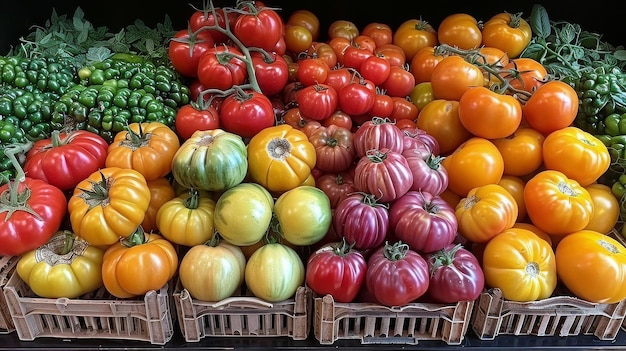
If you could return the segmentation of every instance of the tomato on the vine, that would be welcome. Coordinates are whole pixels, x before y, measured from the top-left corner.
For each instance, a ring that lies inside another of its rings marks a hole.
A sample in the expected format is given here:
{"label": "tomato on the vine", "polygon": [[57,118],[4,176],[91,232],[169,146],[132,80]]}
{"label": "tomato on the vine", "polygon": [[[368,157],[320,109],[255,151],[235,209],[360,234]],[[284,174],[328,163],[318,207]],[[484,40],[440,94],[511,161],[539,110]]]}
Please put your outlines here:
{"label": "tomato on the vine", "polygon": [[289,78],[288,65],[285,59],[281,56],[274,53],[263,53],[259,51],[252,51],[250,55],[259,87],[262,93],[268,96],[272,96],[282,92],[287,83]]}
{"label": "tomato on the vine", "polygon": [[208,89],[212,88],[215,89],[226,90],[230,88],[234,85],[240,85],[244,83],[248,76],[248,70],[245,62],[239,58],[243,56],[241,51],[235,46],[222,45],[209,48],[200,58],[198,64],[198,70],[197,75],[198,79],[203,86]]}
{"label": "tomato on the vine", "polygon": [[484,75],[479,67],[467,61],[463,57],[456,55],[444,57],[432,70],[430,80],[433,92],[433,96],[437,99],[443,99],[459,101],[464,93],[472,87],[480,87],[484,85]]}
{"label": "tomato on the vine", "polygon": [[216,109],[212,106],[208,106],[202,109],[199,108],[193,104],[188,104],[180,107],[177,112],[175,119],[175,129],[177,134],[183,141],[189,138],[196,130],[208,130],[220,128],[219,115]]}
{"label": "tomato on the vine", "polygon": [[197,77],[200,58],[206,51],[213,47],[215,43],[213,38],[208,31],[202,31],[195,33],[191,32],[191,29],[184,29],[175,33],[168,46],[168,56],[175,70],[184,76],[193,78]]}
{"label": "tomato on the vine", "polygon": [[260,48],[266,51],[272,51],[283,34],[283,20],[279,14],[273,9],[264,7],[259,8],[251,5],[245,7],[239,15],[232,28],[232,32],[241,42],[245,47],[255,47]]}
{"label": "tomato on the vine", "polygon": [[246,91],[238,90],[237,92],[227,97],[222,103],[219,114],[220,126],[225,130],[239,135],[245,138],[249,138],[255,135],[262,130],[275,124],[275,119],[273,106],[267,95],[253,91]]}

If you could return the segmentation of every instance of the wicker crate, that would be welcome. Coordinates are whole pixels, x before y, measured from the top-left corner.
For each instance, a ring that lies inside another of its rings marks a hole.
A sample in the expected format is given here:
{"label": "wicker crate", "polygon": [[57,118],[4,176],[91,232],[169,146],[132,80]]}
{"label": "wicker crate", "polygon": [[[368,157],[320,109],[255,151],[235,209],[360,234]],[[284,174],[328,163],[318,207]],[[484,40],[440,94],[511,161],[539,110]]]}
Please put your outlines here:
{"label": "wicker crate", "polygon": [[94,338],[139,340],[161,345],[170,340],[174,332],[173,327],[174,321],[170,309],[172,297],[167,284],[158,291],[151,290],[143,296],[133,299],[116,299],[103,288],[75,299],[62,298],[54,299],[37,297],[23,280],[14,272],[4,288],[6,299],[19,339],[29,341],[42,337],[67,338]]}
{"label": "wicker crate", "polygon": [[494,288],[482,293],[477,301],[471,323],[473,331],[480,339],[491,340],[500,335],[568,336],[587,335],[593,335],[602,340],[614,340],[624,320],[626,309],[626,300],[611,304],[592,303],[572,296],[556,296],[538,301],[524,302],[516,302],[503,299],[501,289]]}
{"label": "wicker crate", "polygon": [[417,344],[419,340],[441,340],[450,345],[459,345],[463,340],[468,328],[473,307],[475,301],[464,301],[453,304],[421,303],[412,303],[397,307],[389,307],[372,303],[336,303],[331,295],[313,298],[314,312],[313,328],[316,339],[322,344],[332,344],[339,339],[359,339],[362,344]]}
{"label": "wicker crate", "polygon": [[297,289],[294,297],[280,302],[270,303],[252,296],[245,296],[245,291],[239,296],[231,297],[218,302],[210,302],[193,299],[187,290],[181,287],[180,281],[173,295],[176,307],[178,322],[186,342],[196,342],[203,338],[212,336],[227,337],[290,337],[294,340],[302,340],[307,339],[309,333],[311,302],[311,289],[302,286]]}
{"label": "wicker crate", "polygon": [[4,287],[7,283],[17,264],[18,260],[18,256],[0,256],[0,334],[7,334],[11,332],[15,329],[8,307],[4,294],[2,291]]}

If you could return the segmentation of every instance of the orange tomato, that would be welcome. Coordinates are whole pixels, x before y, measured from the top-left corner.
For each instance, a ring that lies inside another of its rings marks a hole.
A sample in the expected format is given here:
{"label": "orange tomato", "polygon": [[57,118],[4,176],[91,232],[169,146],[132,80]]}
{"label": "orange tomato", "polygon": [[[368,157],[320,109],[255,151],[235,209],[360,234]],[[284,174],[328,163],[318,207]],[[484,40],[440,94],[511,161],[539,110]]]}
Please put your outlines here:
{"label": "orange tomato", "polygon": [[[497,70],[502,70],[505,66],[509,64],[510,60],[508,54],[500,49],[493,47],[487,46],[483,46],[478,49],[478,54],[479,54],[477,62],[478,65],[487,65]],[[504,85],[499,74],[492,74],[488,72],[485,68],[482,68],[485,79],[485,86],[490,87],[496,84],[500,86]]]}
{"label": "orange tomato", "polygon": [[461,97],[466,91],[472,87],[482,87],[484,84],[484,75],[479,67],[471,63],[466,61],[463,57],[454,55],[443,58],[433,69],[430,78],[432,86],[433,94],[436,99],[443,99],[459,101]]}
{"label": "orange tomato", "polygon": [[158,229],[156,219],[158,210],[162,205],[177,196],[176,195],[174,188],[167,177],[163,177],[147,182],[151,195],[148,209],[146,211],[144,219],[141,225],[144,230],[149,233],[152,232],[158,232]]}
{"label": "orange tomato", "polygon": [[510,59],[508,63],[502,69],[501,77],[508,82],[512,88],[524,91],[531,93],[544,83],[548,74],[546,68],[539,62],[531,58],[518,58]]}
{"label": "orange tomato", "polygon": [[543,144],[545,137],[540,132],[528,127],[520,127],[512,134],[506,137],[491,140],[498,149],[502,155],[504,162],[504,175],[523,176],[533,173],[543,164]]}
{"label": "orange tomato", "polygon": [[296,25],[301,26],[305,28],[311,33],[313,41],[317,41],[319,37],[320,33],[320,24],[319,19],[316,14],[308,10],[303,9],[299,9],[292,12],[287,21],[285,26],[291,26]]}
{"label": "orange tomato", "polygon": [[477,21],[473,16],[463,13],[456,13],[447,16],[441,21],[437,30],[438,40],[440,43],[458,47],[458,48],[466,50],[475,49],[481,46],[482,40],[482,34]]}
{"label": "orange tomato", "polygon": [[397,29],[393,35],[393,44],[394,44],[402,48],[406,56],[407,60],[411,60],[419,50],[425,47],[433,47],[438,44],[437,33],[429,23],[420,19],[409,19],[402,23]]}
{"label": "orange tomato", "polygon": [[503,175],[501,179],[497,184],[501,186],[511,194],[515,200],[517,204],[518,210],[517,222],[521,222],[526,218],[527,214],[526,208],[523,195],[524,193],[525,181],[521,178],[515,176],[507,175]]}
{"label": "orange tomato", "polygon": [[433,70],[438,63],[443,60],[445,56],[437,55],[434,54],[435,48],[433,47],[425,47],[418,52],[410,61],[410,66],[409,70],[414,76],[417,84],[424,82],[430,82],[431,80]]}
{"label": "orange tomato", "polygon": [[603,184],[595,183],[585,186],[585,188],[589,193],[592,199],[594,211],[592,216],[588,224],[584,229],[591,230],[606,234],[616,227],[620,213],[620,207],[619,202],[612,192],[610,187]]}
{"label": "orange tomato", "polygon": [[406,57],[403,50],[399,46],[392,44],[384,44],[386,45],[377,46],[374,51],[374,55],[384,58],[388,60],[391,66],[399,66],[403,67],[406,62]]}
{"label": "orange tomato", "polygon": [[351,40],[348,39],[344,37],[337,37],[333,38],[329,38],[328,45],[332,46],[331,47],[335,53],[337,58],[337,63],[343,65],[343,60],[345,52],[346,49],[351,46]]}
{"label": "orange tomato", "polygon": [[532,223],[550,235],[559,235],[563,236],[584,229],[590,222],[594,209],[593,201],[588,191],[576,181],[569,178],[561,172],[553,170],[545,170],[538,173],[526,182],[524,190],[524,199],[528,215]]}
{"label": "orange tomato", "polygon": [[483,86],[475,86],[468,89],[461,96],[459,102],[459,119],[465,128],[474,135],[488,139],[494,139],[507,137],[516,131],[520,125],[522,118],[522,107],[518,99],[511,95],[497,93]]}
{"label": "orange tomato", "polygon": [[504,11],[493,16],[486,22],[482,25],[482,45],[496,47],[507,53],[509,57],[513,58],[518,57],[531,41],[532,35],[532,30],[527,21],[522,18],[522,13],[513,14]]}
{"label": "orange tomato", "polygon": [[[578,112],[579,100],[577,93],[569,84],[559,80],[554,80],[541,85],[530,97],[523,105],[523,117],[529,126],[546,135],[554,131],[570,126],[574,121]],[[550,115],[550,119],[545,117]]]}
{"label": "orange tomato", "polygon": [[455,193],[464,197],[474,188],[490,184],[497,184],[501,179],[503,174],[504,166],[503,160],[501,154],[492,142],[486,139],[478,137],[473,137],[463,143],[442,161],[441,165],[448,171],[449,181],[448,188]]}
{"label": "orange tomato", "polygon": [[482,243],[487,242],[494,237],[503,231],[512,227],[516,222],[518,215],[518,208],[516,200],[507,189],[497,184],[486,184],[471,189],[466,196],[459,201],[455,208],[459,233],[471,242]]}
{"label": "orange tomato", "polygon": [[556,256],[550,244],[529,230],[520,228],[510,228],[497,235],[486,244],[483,253],[483,268],[486,285],[493,288],[499,288],[502,292],[503,297],[509,300],[523,302],[541,300],[551,296],[557,286],[557,261]]}
{"label": "orange tomato", "polygon": [[444,155],[454,151],[458,147],[472,136],[461,123],[458,116],[458,101],[438,99],[432,101],[427,104],[419,111],[416,123],[417,127],[425,131],[436,139],[440,146],[440,153]]}
{"label": "orange tomato", "polygon": [[524,229],[528,230],[532,232],[542,239],[549,243],[550,245],[554,247],[553,244],[552,237],[534,225],[534,224],[522,222],[518,222],[513,225],[513,228],[517,228]]}
{"label": "orange tomato", "polygon": [[546,168],[560,171],[570,178],[576,180],[580,185],[585,186],[589,185],[597,181],[609,168],[611,161],[611,157],[608,149],[603,142],[593,135],[577,127],[571,126],[554,131],[545,138],[543,145],[543,157]]}

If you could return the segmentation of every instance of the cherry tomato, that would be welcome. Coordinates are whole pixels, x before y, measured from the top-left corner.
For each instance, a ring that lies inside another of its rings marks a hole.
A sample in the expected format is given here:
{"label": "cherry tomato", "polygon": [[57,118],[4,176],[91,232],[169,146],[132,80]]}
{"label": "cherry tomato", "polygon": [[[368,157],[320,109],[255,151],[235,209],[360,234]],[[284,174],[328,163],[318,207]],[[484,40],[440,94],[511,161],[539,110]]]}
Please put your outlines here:
{"label": "cherry tomato", "polygon": [[403,50],[399,46],[392,44],[386,44],[381,46],[377,46],[374,50],[374,54],[378,56],[386,59],[390,62],[390,66],[404,66],[406,62],[406,57]]}
{"label": "cherry tomato", "polygon": [[387,94],[391,96],[404,97],[408,96],[415,86],[415,79],[412,73],[403,67],[399,66],[391,66],[388,78],[379,86],[385,90]]}

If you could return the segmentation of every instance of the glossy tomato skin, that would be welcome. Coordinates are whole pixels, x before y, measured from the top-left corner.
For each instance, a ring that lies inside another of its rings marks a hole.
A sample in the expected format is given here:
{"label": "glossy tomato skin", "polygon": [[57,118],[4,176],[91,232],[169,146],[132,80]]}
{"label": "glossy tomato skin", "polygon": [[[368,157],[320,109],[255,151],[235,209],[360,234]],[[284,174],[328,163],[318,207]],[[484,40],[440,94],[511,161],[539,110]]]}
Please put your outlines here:
{"label": "glossy tomato skin", "polygon": [[569,234],[560,241],[556,249],[556,266],[558,275],[566,286],[578,297],[591,302],[612,304],[623,300],[626,296],[626,281],[621,278],[626,272],[626,248],[619,242],[611,237],[592,230],[583,230]]}
{"label": "glossy tomato skin", "polygon": [[220,126],[225,130],[240,135],[245,138],[252,137],[262,130],[275,124],[275,117],[272,103],[266,95],[253,91],[245,91],[229,95],[222,103],[219,114],[220,120]]}
{"label": "glossy tomato skin", "polygon": [[497,147],[503,157],[504,165],[504,175],[525,176],[530,174],[539,169],[543,162],[543,144],[545,137],[543,134],[530,127],[520,127],[509,136],[492,140],[493,144]]}
{"label": "glossy tomato skin", "polygon": [[353,176],[347,172],[341,172],[337,173],[326,173],[321,175],[316,181],[316,186],[326,193],[329,199],[331,208],[334,210],[341,201],[356,190],[353,183]]}
{"label": "glossy tomato skin", "polygon": [[436,139],[440,147],[440,151],[441,155],[448,155],[473,136],[461,123],[458,114],[459,102],[454,100],[435,99],[427,104],[419,111],[416,125],[419,129],[423,130]]}
{"label": "glossy tomato skin", "polygon": [[[528,125],[546,135],[556,130],[570,126],[573,122],[577,114],[579,103],[579,99],[575,90],[568,84],[562,81],[554,80],[541,85],[531,96],[526,102],[523,107],[523,116]],[[551,116],[551,118],[545,118],[545,116]]]}
{"label": "glossy tomato skin", "polygon": [[223,8],[214,8],[215,11],[209,10],[206,11],[202,10],[195,10],[190,17],[189,24],[190,28],[194,33],[200,30],[209,32],[216,43],[224,43],[229,39],[227,35],[215,28],[218,27],[225,29],[227,20],[231,29],[238,14],[234,12],[230,12],[226,13]]}
{"label": "glossy tomato skin", "polygon": [[257,47],[267,51],[272,51],[283,34],[283,21],[280,15],[274,9],[262,7],[260,9],[253,6],[247,6],[247,13],[241,13],[238,17],[233,28],[233,33],[241,42],[245,47]]}
{"label": "glossy tomato skin", "polygon": [[447,16],[441,21],[437,30],[438,39],[439,43],[457,47],[466,50],[476,49],[482,44],[482,33],[477,20],[472,15],[464,13],[455,13]]}
{"label": "glossy tomato skin", "polygon": [[299,25],[307,29],[311,33],[313,41],[317,41],[319,37],[320,33],[320,23],[319,19],[316,14],[311,11],[304,9],[299,9],[292,12],[287,20],[286,25],[289,26]]}
{"label": "glossy tomato skin", "polygon": [[402,66],[391,66],[389,74],[386,80],[382,83],[380,85],[386,92],[389,96],[403,97],[403,98],[410,94],[416,83],[415,78],[412,73]]}
{"label": "glossy tomato skin", "polygon": [[356,153],[354,148],[353,133],[348,129],[334,125],[327,126],[329,127],[322,126],[318,127],[309,134],[308,139],[312,143],[316,150],[316,167],[325,172],[339,172],[348,170],[353,164],[356,158]]}
{"label": "glossy tomato skin", "polygon": [[413,183],[413,174],[409,165],[406,159],[402,154],[386,148],[369,150],[366,155],[358,160],[355,169],[354,183],[356,188],[360,191],[375,195],[380,202],[391,202],[398,199],[409,191]]}
{"label": "glossy tomato skin", "polygon": [[359,192],[355,192],[348,195],[338,203],[333,216],[333,227],[338,238],[344,236],[349,244],[354,244],[354,248],[360,250],[372,249],[381,245],[387,236],[389,228],[389,214],[385,204],[377,202],[376,197],[370,194],[366,194]]}
{"label": "glossy tomato skin", "polygon": [[451,206],[438,196],[422,191],[416,191],[412,190],[392,203],[389,210],[390,228],[396,237],[408,245],[414,251],[428,253],[442,249],[453,242],[457,234],[458,225],[454,210]]}
{"label": "glossy tomato skin", "polygon": [[529,217],[533,224],[551,235],[564,235],[584,229],[588,224],[593,214],[593,201],[588,191],[576,181],[569,178],[561,172],[553,170],[545,170],[538,173],[526,182],[524,190],[524,199]]}
{"label": "glossy tomato skin", "polygon": [[367,266],[366,260],[361,252],[349,246],[345,241],[333,242],[324,245],[309,256],[306,267],[305,282],[315,293],[321,296],[328,294],[332,296],[335,301],[343,303],[348,303],[353,301],[356,297],[365,281]]}
{"label": "glossy tomato skin", "polygon": [[427,293],[429,297],[436,301],[443,303],[454,303],[462,301],[471,301],[477,299],[483,291],[485,284],[484,274],[480,262],[473,253],[459,244],[450,244],[444,248],[435,252],[429,253],[425,257],[429,266],[430,277],[429,286]]}
{"label": "glossy tomato skin", "polygon": [[70,133],[53,132],[50,138],[40,140],[36,142],[26,155],[26,160],[23,167],[26,174],[30,177],[42,180],[63,190],[70,190],[93,172],[105,166],[108,147],[107,141],[97,134],[88,131],[78,130]]}
{"label": "glossy tomato skin", "polygon": [[309,85],[298,91],[296,98],[300,111],[304,117],[307,117],[317,121],[323,120],[331,116],[337,109],[339,104],[337,91],[329,85],[323,84],[316,84],[314,85]]}
{"label": "glossy tomato skin", "polygon": [[369,88],[364,84],[357,81],[353,81],[344,86],[338,93],[338,108],[350,115],[363,115],[369,112],[369,111],[374,105],[376,92]]}
{"label": "glossy tomato skin", "polygon": [[65,196],[61,190],[43,180],[26,177],[24,181],[8,183],[0,186],[0,193],[4,197],[9,197],[9,184],[16,187],[20,195],[30,191],[30,196],[26,198],[25,206],[31,209],[35,214],[19,209],[14,212],[0,212],[0,239],[2,243],[0,254],[4,256],[17,256],[42,246],[55,234],[60,227],[67,211],[67,202]]}
{"label": "glossy tomato skin", "polygon": [[258,51],[254,51],[250,53],[255,73],[256,78],[262,93],[268,96],[273,96],[282,92],[288,82],[289,76],[287,61],[280,55],[273,53],[267,53],[267,55]]}
{"label": "glossy tomato skin", "polygon": [[379,22],[370,22],[363,27],[360,34],[372,38],[376,45],[377,48],[383,45],[391,44],[393,40],[393,30],[388,24]]}
{"label": "glossy tomato skin", "polygon": [[420,50],[425,47],[434,46],[438,44],[437,34],[431,24],[420,19],[410,19],[401,23],[394,33],[392,43],[402,48],[408,61],[411,60],[416,54]]}
{"label": "glossy tomato skin", "polygon": [[514,14],[506,12],[500,13],[493,16],[486,22],[482,25],[482,44],[486,46],[495,47],[500,49],[507,53],[510,58],[515,58],[519,56],[523,50],[527,47],[531,40],[532,36],[532,30],[528,22],[522,18],[521,14]]}
{"label": "glossy tomato skin", "polygon": [[432,70],[430,80],[434,98],[459,101],[464,93],[469,89],[473,87],[480,87],[484,85],[484,76],[479,67],[467,61],[462,56],[453,55],[445,57],[435,65]]}
{"label": "glossy tomato skin", "polygon": [[269,302],[283,301],[292,297],[305,280],[305,267],[300,257],[295,250],[288,246],[277,242],[272,242],[261,246],[249,257],[245,270],[245,281],[246,285],[255,296]]}
{"label": "glossy tomato skin", "polygon": [[478,137],[473,137],[463,143],[442,161],[442,165],[447,169],[449,182],[448,189],[463,197],[472,189],[476,187],[488,184],[498,183],[502,176],[504,171],[504,162],[502,156],[497,148],[490,140]]}
{"label": "glossy tomato skin", "polygon": [[279,232],[282,238],[295,245],[302,246],[312,245],[320,241],[327,233],[332,223],[332,212],[328,196],[320,189],[314,186],[306,185],[302,185],[285,192],[280,195],[275,202],[274,207],[274,216],[279,226]]}
{"label": "glossy tomato skin", "polygon": [[184,29],[175,33],[168,47],[168,56],[176,71],[184,76],[193,78],[197,77],[200,57],[215,44],[214,39],[208,31],[201,31],[197,33],[193,33],[190,29]]}
{"label": "glossy tomato skin", "polygon": [[215,107],[209,106],[201,110],[195,107],[191,103],[180,107],[177,112],[175,119],[175,126],[176,132],[180,139],[184,141],[190,138],[195,131],[200,130],[206,130],[217,129],[220,127],[219,122],[219,115]]}
{"label": "glossy tomato skin", "polygon": [[616,225],[619,219],[619,203],[616,197],[612,193],[610,187],[603,184],[596,183],[585,186],[591,197],[594,204],[594,210],[593,215],[585,229],[590,230],[594,230],[601,233],[609,233]]}
{"label": "glossy tomato skin", "polygon": [[429,285],[429,277],[428,264],[422,255],[415,251],[410,249],[407,245],[400,242],[396,242],[392,244],[388,243],[375,250],[369,257],[367,263],[368,267],[366,277],[366,283],[367,289],[382,305],[389,306],[401,306],[411,302],[422,296],[427,292]]}
{"label": "glossy tomato skin", "polygon": [[248,76],[247,66],[245,62],[238,58],[243,56],[242,52],[235,46],[223,45],[213,47],[207,50],[199,59],[197,77],[200,83],[207,89],[215,89],[226,90],[230,88],[234,85],[239,85],[244,83]]}
{"label": "glossy tomato skin", "polygon": [[377,117],[373,117],[372,119],[367,121],[360,125],[354,135],[354,143],[357,157],[361,158],[366,155],[367,151],[373,149],[379,149],[386,148],[392,151],[400,153],[404,150],[403,133],[390,119]]}
{"label": "glossy tomato skin", "polygon": [[441,165],[443,158],[431,152],[418,149],[405,149],[402,155],[405,157],[413,175],[413,183],[410,190],[421,191],[427,192],[433,195],[440,195],[448,186],[448,173],[445,167]]}
{"label": "glossy tomato skin", "polygon": [[487,242],[483,252],[483,269],[486,285],[492,288],[499,288],[502,292],[502,296],[507,299],[520,302],[541,300],[551,296],[557,286],[557,271],[555,254],[550,244],[529,230],[520,228],[512,228],[504,231]]}
{"label": "glossy tomato skin", "polygon": [[479,86],[468,89],[462,96],[459,101],[459,118],[464,127],[475,136],[491,139],[504,138],[514,133],[519,127],[522,120],[522,106],[517,98],[511,95],[497,93],[485,87]]}

